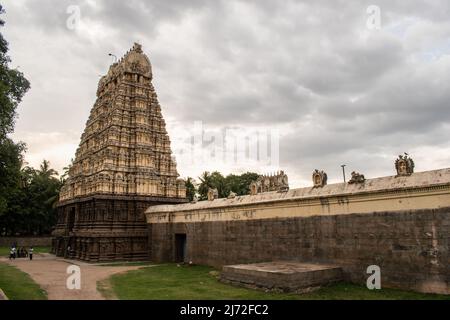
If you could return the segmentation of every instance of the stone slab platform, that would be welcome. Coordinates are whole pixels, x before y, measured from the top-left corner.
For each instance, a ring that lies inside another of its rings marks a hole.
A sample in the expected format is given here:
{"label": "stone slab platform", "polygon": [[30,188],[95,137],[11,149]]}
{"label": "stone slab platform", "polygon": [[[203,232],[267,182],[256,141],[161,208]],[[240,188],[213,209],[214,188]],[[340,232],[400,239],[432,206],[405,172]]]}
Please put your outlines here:
{"label": "stone slab platform", "polygon": [[232,265],[224,266],[221,275],[221,281],[227,283],[251,288],[288,292],[307,292],[328,284],[341,281],[343,276],[341,267],[333,265],[285,261],[277,261],[275,262],[267,262],[250,264]]}

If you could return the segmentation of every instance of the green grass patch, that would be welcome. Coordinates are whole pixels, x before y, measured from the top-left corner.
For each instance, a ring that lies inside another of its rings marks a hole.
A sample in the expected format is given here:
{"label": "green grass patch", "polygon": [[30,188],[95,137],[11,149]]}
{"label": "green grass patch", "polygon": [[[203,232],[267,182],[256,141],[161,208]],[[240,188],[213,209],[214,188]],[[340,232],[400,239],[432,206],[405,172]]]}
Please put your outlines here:
{"label": "green grass patch", "polygon": [[183,300],[188,299],[196,300],[200,299],[213,300],[217,299],[256,300],[266,299],[271,300],[311,300],[380,299],[450,299],[450,296],[417,293],[391,289],[369,290],[366,287],[343,283],[332,285],[307,294],[276,293],[237,287],[218,282],[218,271],[213,268],[204,266],[178,266],[174,264],[147,267],[125,273],[114,275],[98,286],[106,297],[115,297],[126,300],[133,299],[144,299],[153,300],[166,299],[170,300],[177,299]]}
{"label": "green grass patch", "polygon": [[365,287],[347,283],[339,283],[325,287],[307,294],[300,295],[299,299],[306,300],[450,300],[450,295],[425,294],[416,292],[393,289],[370,290]]}
{"label": "green grass patch", "polygon": [[100,292],[103,297],[108,300],[116,300],[117,298],[111,286],[111,283],[109,279],[104,279],[106,280],[98,281],[97,284],[97,291]]}
{"label": "green grass patch", "polygon": [[46,300],[47,296],[46,292],[40,288],[40,286],[33,281],[28,274],[21,271],[14,266],[9,265],[4,263],[0,263],[0,287],[6,295],[10,300]]}
{"label": "green grass patch", "polygon": [[[51,247],[43,247],[39,246],[37,247],[33,247],[34,251],[34,254],[39,253],[48,253],[51,251]],[[5,256],[9,257],[10,251],[10,247],[0,247],[0,256]],[[29,247],[24,247],[28,250],[29,250]]]}

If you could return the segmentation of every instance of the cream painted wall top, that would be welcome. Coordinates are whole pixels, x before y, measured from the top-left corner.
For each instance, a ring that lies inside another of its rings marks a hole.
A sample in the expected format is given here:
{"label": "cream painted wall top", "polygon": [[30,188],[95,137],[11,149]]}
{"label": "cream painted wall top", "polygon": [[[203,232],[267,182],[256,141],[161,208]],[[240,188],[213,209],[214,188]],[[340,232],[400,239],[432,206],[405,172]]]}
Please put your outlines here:
{"label": "cream painted wall top", "polygon": [[400,177],[392,176],[370,179],[361,184],[352,184],[344,183],[332,184],[319,188],[309,187],[294,189],[284,192],[268,192],[255,195],[238,196],[231,199],[223,198],[210,201],[200,201],[196,203],[190,203],[174,205],[161,205],[148,207],[146,214],[170,213],[186,211],[192,211],[205,209],[222,208],[233,206],[241,206],[267,202],[296,200],[314,198],[340,196],[345,196],[369,193],[390,192],[397,190],[401,190],[425,188],[442,185],[450,185],[450,168],[436,170],[414,173],[410,176],[402,176]]}

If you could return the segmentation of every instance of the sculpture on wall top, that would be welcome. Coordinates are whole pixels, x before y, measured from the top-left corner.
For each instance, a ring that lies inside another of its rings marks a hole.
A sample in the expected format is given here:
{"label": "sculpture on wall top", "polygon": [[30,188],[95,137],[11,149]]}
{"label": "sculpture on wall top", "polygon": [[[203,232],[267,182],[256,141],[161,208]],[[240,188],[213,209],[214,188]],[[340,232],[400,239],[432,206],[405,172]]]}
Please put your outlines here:
{"label": "sculpture on wall top", "polygon": [[213,200],[218,198],[218,192],[217,188],[209,188],[208,191],[208,201],[213,201]]}
{"label": "sculpture on wall top", "polygon": [[351,174],[351,179],[347,182],[350,184],[364,183],[365,181],[365,177],[364,175],[354,171]]}
{"label": "sculpture on wall top", "polygon": [[317,169],[316,168],[312,175],[313,182],[314,188],[317,188],[325,186],[327,183],[327,174],[323,171],[324,170],[320,171]]}
{"label": "sculpture on wall top", "polygon": [[193,203],[197,203],[198,201],[198,196],[195,194],[193,197],[192,201],[190,202]]}
{"label": "sculpture on wall top", "polygon": [[250,195],[256,195],[258,192],[258,183],[256,181],[252,181],[254,182],[251,182],[250,187]]}
{"label": "sculpture on wall top", "polygon": [[289,190],[288,176],[282,170],[274,174],[260,175],[257,180],[252,182],[250,185],[250,195],[256,195],[257,193],[270,192],[272,191],[285,192]]}
{"label": "sculpture on wall top", "polygon": [[228,196],[228,199],[232,199],[236,197],[238,195],[232,191],[231,190]]}
{"label": "sculpture on wall top", "polygon": [[409,157],[409,156],[405,151],[404,155],[399,155],[395,162],[395,166],[397,173],[397,177],[400,176],[407,176],[411,175],[414,171],[415,164],[414,163],[413,159]]}

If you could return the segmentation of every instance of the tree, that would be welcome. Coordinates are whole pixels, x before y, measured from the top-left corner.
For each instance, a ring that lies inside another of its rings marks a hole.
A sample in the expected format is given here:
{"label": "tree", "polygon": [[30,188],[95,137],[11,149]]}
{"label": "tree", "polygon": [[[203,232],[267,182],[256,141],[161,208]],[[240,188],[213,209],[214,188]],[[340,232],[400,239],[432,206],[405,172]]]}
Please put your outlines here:
{"label": "tree", "polygon": [[199,178],[201,182],[198,189],[198,192],[200,196],[200,200],[206,200],[209,188],[217,189],[220,198],[228,196],[229,190],[225,182],[225,178],[223,176],[220,172],[215,171],[211,173],[205,172]]}
{"label": "tree", "polygon": [[199,198],[201,200],[206,200],[207,198],[208,190],[213,187],[213,185],[210,173],[206,171],[199,177],[200,183],[200,184],[198,188]]}
{"label": "tree", "polygon": [[56,171],[50,167],[50,163],[45,159],[37,170],[28,166],[24,166],[20,172],[20,181],[17,188],[10,188],[8,195],[8,205],[4,213],[0,218],[0,230],[2,235],[36,235],[49,234],[56,221],[56,212],[55,205],[58,200],[59,191],[62,184],[60,180],[56,177]]}
{"label": "tree", "polygon": [[186,180],[185,184],[186,188],[186,196],[188,197],[189,201],[193,201],[194,198],[197,192],[195,185],[195,180],[190,177],[189,176]]}
{"label": "tree", "polygon": [[215,188],[218,190],[219,198],[223,198],[228,196],[231,191],[232,191],[238,195],[244,195],[249,194],[250,190],[249,189],[250,183],[258,178],[260,176],[256,173],[248,172],[240,175],[230,174],[225,177],[219,172],[216,171],[211,173],[205,171],[199,178],[200,182],[201,182],[198,188],[198,192],[200,196],[200,200],[206,200],[209,188]]}
{"label": "tree", "polygon": [[0,218],[6,214],[13,201],[18,195],[22,182],[21,168],[22,162],[22,153],[25,147],[24,144],[15,144],[10,138],[5,138],[0,144]]}
{"label": "tree", "polygon": [[58,175],[58,172],[50,167],[50,162],[44,159],[41,165],[40,164],[40,168],[38,171],[38,175],[43,178],[46,179],[48,179],[52,177],[53,176]]}
{"label": "tree", "polygon": [[54,169],[50,168],[50,163],[44,159],[40,166],[40,169],[34,171],[31,182],[28,186],[28,196],[30,200],[30,217],[27,219],[28,223],[28,228],[27,233],[45,234],[49,233],[56,222],[56,213],[55,206],[57,202],[61,184],[60,180],[56,177],[57,173]]}
{"label": "tree", "polygon": [[[236,179],[230,178],[231,181],[229,183],[232,190],[238,195],[246,195],[250,193],[250,185],[252,181],[256,181],[258,179],[259,175],[259,174],[252,172],[247,172],[243,174],[242,174]],[[233,175],[230,175],[226,177],[228,178],[229,177]]]}
{"label": "tree", "polygon": [[[20,196],[21,172],[20,172],[23,159],[22,154],[25,150],[25,145],[22,143],[15,143],[6,135],[13,131],[17,105],[29,87],[29,83],[20,72],[9,68],[10,59],[7,54],[8,48],[8,43],[0,32],[0,219],[6,220],[5,216],[9,210]],[[2,5],[0,3],[0,15],[4,13]],[[0,27],[4,25],[4,21],[0,18]]]}
{"label": "tree", "polygon": [[[25,150],[25,143],[14,143],[7,135],[13,132],[17,107],[30,85],[21,72],[16,69],[12,69],[8,66],[11,61],[8,55],[8,43],[0,32],[0,235],[31,234],[38,234],[49,233],[55,222],[55,210],[54,206],[57,200],[61,182],[54,176],[58,173],[51,168],[49,162],[44,160],[38,171],[23,164],[23,154]],[[5,12],[0,4],[0,15]],[[0,27],[4,25],[4,21],[0,18]]]}
{"label": "tree", "polygon": [[69,172],[72,167],[74,163],[74,159],[72,158],[71,157],[71,162],[68,166],[64,167],[63,168],[63,173],[60,177],[61,184],[64,184],[66,180],[67,180],[69,176]]}
{"label": "tree", "polygon": [[[0,144],[5,139],[7,134],[13,132],[17,106],[28,89],[29,89],[30,85],[28,81],[18,69],[10,69],[9,64],[11,60],[7,54],[8,48],[8,43],[0,32]],[[0,14],[4,14],[4,9],[0,3]],[[4,26],[4,21],[0,18],[0,26]]]}

